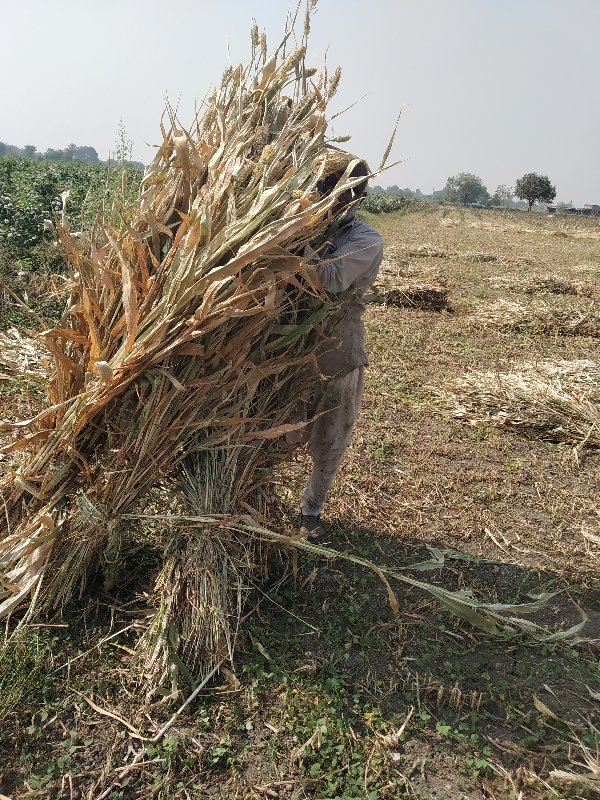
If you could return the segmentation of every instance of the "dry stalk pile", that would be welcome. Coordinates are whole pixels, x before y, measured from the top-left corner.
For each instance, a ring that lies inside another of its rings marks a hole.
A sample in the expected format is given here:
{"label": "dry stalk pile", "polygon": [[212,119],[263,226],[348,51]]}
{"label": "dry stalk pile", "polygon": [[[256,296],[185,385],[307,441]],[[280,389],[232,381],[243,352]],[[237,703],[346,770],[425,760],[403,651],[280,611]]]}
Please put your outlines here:
{"label": "dry stalk pile", "polygon": [[409,257],[430,258],[450,258],[457,255],[456,251],[449,249],[444,249],[430,243],[426,243],[421,245],[402,245],[399,252]]}
{"label": "dry stalk pile", "polygon": [[375,284],[373,294],[368,298],[370,302],[386,306],[391,306],[401,308],[411,308],[434,311],[440,311],[449,307],[449,287],[425,283],[418,283],[402,285],[394,285],[391,281]]}
{"label": "dry stalk pile", "polygon": [[456,417],[476,426],[492,424],[511,428],[554,441],[564,441],[574,445],[600,446],[600,364],[584,358],[584,360],[529,363],[522,364],[519,370],[510,372],[475,372],[449,382],[447,386],[437,392],[445,407]]}
{"label": "dry stalk pile", "polygon": [[[139,198],[131,207],[116,203],[87,239],[72,236],[65,215],[57,231],[73,272],[70,301],[59,326],[43,335],[54,362],[48,382],[49,407],[30,421],[2,426],[18,437],[5,449],[21,452],[19,468],[3,476],[0,486],[4,507],[0,524],[0,615],[29,604],[30,611],[60,609],[100,568],[111,583],[122,561],[130,523],[123,516],[142,508],[154,486],[167,486],[184,514],[223,515],[212,524],[179,523],[169,535],[157,588],[161,604],[142,643],[148,673],[155,682],[184,666],[202,675],[230,653],[243,593],[261,561],[255,538],[231,531],[226,519],[244,513],[261,520],[266,513],[274,464],[287,455],[277,444],[317,379],[314,355],[334,323],[336,306],[327,303],[315,273],[302,256],[306,243],[315,243],[333,221],[330,212],[339,194],[361,181],[348,177],[357,160],[325,148],[326,110],[339,82],[339,70],[330,79],[304,66],[310,18],[308,11],[302,45],[286,55],[291,28],[272,55],[255,25],[252,31],[252,57],[248,65],[228,68],[190,132],[182,129],[171,112],[157,154],[143,181]],[[316,192],[320,179],[341,167],[346,172],[327,198]]]}
{"label": "dry stalk pile", "polygon": [[530,296],[537,294],[579,296],[583,297],[594,298],[596,292],[592,282],[567,280],[557,276],[541,277],[529,280],[515,275],[498,275],[487,278],[492,287],[509,291],[522,292]]}
{"label": "dry stalk pile", "polygon": [[527,294],[532,295],[537,293],[544,294],[572,295],[574,296],[579,295],[589,297],[593,296],[593,287],[582,282],[575,282],[564,279],[558,276],[551,276],[537,278],[531,281],[526,285],[525,290]]}
{"label": "dry stalk pile", "polygon": [[450,291],[446,284],[446,279],[437,269],[427,268],[411,265],[409,261],[402,256],[398,256],[398,251],[387,252],[387,258],[382,262],[378,281],[372,288],[373,290],[366,299],[369,302],[386,306],[413,308],[424,310],[438,311],[449,307],[449,297]]}
{"label": "dry stalk pile", "polygon": [[544,334],[565,336],[574,335],[596,337],[600,336],[600,313],[596,304],[592,302],[587,307],[551,305],[539,300],[528,305],[506,300],[500,300],[481,306],[469,319],[477,325],[490,326],[508,330],[520,331],[535,334]]}
{"label": "dry stalk pile", "polygon": [[49,355],[36,341],[21,335],[14,327],[5,332],[0,332],[0,379],[12,379],[16,377],[37,382],[42,382],[46,380]]}

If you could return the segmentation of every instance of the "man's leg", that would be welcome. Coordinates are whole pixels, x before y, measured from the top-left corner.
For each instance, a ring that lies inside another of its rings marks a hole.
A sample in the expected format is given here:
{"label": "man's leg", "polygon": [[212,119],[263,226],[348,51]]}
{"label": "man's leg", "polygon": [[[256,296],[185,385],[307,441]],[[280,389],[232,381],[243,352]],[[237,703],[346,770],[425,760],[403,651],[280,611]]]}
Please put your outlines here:
{"label": "man's leg", "polygon": [[301,503],[302,526],[309,535],[313,533],[315,538],[321,534],[318,518],[324,506],[328,491],[335,477],[346,449],[351,439],[352,431],[360,409],[364,386],[365,368],[359,367],[345,377],[326,382],[314,414],[321,414],[311,425],[309,450],[313,461],[313,466],[302,496]]}

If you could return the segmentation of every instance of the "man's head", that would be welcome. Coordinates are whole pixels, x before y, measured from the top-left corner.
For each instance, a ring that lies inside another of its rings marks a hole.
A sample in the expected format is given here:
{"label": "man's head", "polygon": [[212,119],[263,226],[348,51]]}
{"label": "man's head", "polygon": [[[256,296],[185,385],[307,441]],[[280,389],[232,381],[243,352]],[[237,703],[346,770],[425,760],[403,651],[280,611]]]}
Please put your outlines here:
{"label": "man's head", "polygon": [[[350,173],[350,178],[364,177],[364,181],[359,182],[358,184],[339,195],[336,203],[332,210],[333,214],[337,216],[345,210],[352,216],[356,211],[360,200],[365,196],[368,183],[368,178],[370,171],[368,164],[361,159],[354,167]],[[338,167],[318,184],[318,191],[324,196],[330,194],[335,188],[346,171],[346,167]]]}

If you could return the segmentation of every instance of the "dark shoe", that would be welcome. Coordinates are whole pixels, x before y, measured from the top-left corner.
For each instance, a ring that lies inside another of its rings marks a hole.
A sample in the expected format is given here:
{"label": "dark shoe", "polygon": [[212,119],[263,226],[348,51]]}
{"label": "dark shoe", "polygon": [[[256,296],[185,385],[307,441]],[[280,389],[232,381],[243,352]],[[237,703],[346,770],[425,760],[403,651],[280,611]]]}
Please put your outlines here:
{"label": "dark shoe", "polygon": [[325,535],[324,530],[320,520],[320,516],[311,516],[300,513],[299,518],[300,533],[308,542],[317,543],[324,541]]}

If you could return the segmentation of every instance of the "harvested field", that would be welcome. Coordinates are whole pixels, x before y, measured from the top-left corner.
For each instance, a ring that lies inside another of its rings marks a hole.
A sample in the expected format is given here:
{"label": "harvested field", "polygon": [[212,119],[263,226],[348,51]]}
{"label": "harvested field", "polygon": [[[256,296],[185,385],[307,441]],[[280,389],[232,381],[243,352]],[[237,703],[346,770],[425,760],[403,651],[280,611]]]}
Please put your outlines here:
{"label": "harvested field", "polygon": [[[140,593],[144,573],[156,567],[157,553],[133,552],[130,570],[110,593],[101,589],[36,630],[2,657],[0,668],[0,792],[16,800],[35,797],[115,798],[344,799],[550,800],[565,797],[592,797],[597,783],[600,673],[598,669],[600,629],[600,529],[599,450],[531,435],[526,439],[504,424],[466,425],[439,410],[433,389],[467,374],[515,374],[526,364],[600,363],[598,337],[472,323],[474,312],[500,302],[524,304],[524,285],[550,275],[564,282],[596,280],[600,272],[600,226],[593,220],[443,208],[368,218],[384,232],[390,263],[382,273],[403,285],[433,285],[449,290],[454,313],[372,304],[365,316],[371,361],[361,419],[326,512],[332,546],[397,569],[425,560],[438,563],[424,578],[449,589],[466,588],[492,601],[522,601],[546,589],[559,592],[531,619],[555,631],[588,620],[576,640],[536,642],[520,637],[500,639],[444,614],[422,593],[395,585],[401,612],[395,620],[378,577],[353,566],[306,557],[274,559],[270,580],[253,593],[257,613],[243,621],[236,674],[224,673],[173,720],[182,698],[168,698],[139,707],[130,660],[148,604]],[[2,417],[31,413],[36,396],[18,380],[0,380]],[[293,518],[307,464],[303,455],[281,473],[279,492]],[[587,311],[589,298],[556,295],[550,305]],[[495,285],[489,274],[505,275],[512,284]],[[498,255],[498,261],[473,258],[473,253]],[[581,369],[579,387],[584,394],[586,370]],[[156,738],[169,721],[168,735]]]}
{"label": "harvested field", "polygon": [[[420,535],[463,548],[467,542],[478,555],[500,555],[483,529],[500,529],[508,539],[519,534],[529,567],[544,569],[551,565],[573,580],[582,576],[573,550],[581,546],[581,526],[600,526],[595,477],[598,455],[592,452],[578,465],[569,447],[538,441],[533,443],[489,427],[471,429],[436,416],[430,388],[471,371],[509,372],[524,362],[599,360],[600,343],[596,337],[577,335],[563,336],[507,326],[473,325],[470,318],[484,306],[522,301],[522,293],[490,285],[487,267],[464,256],[441,260],[435,255],[422,268],[434,270],[452,289],[453,315],[400,308],[370,306],[367,317],[371,362],[362,422],[338,485],[338,507],[331,513],[400,537]],[[600,247],[594,235],[600,228],[595,220],[561,220],[571,237],[548,237],[547,233],[557,221],[533,214],[444,209],[436,212],[376,219],[393,250],[397,242],[417,250],[421,242],[449,252],[500,252],[503,264],[521,259],[550,265],[552,275],[573,280],[572,267],[600,262]],[[584,316],[591,303],[568,298],[566,302]],[[526,281],[532,279],[529,266],[519,273],[513,265],[510,274]],[[558,526],[561,535],[546,536],[546,530]]]}

